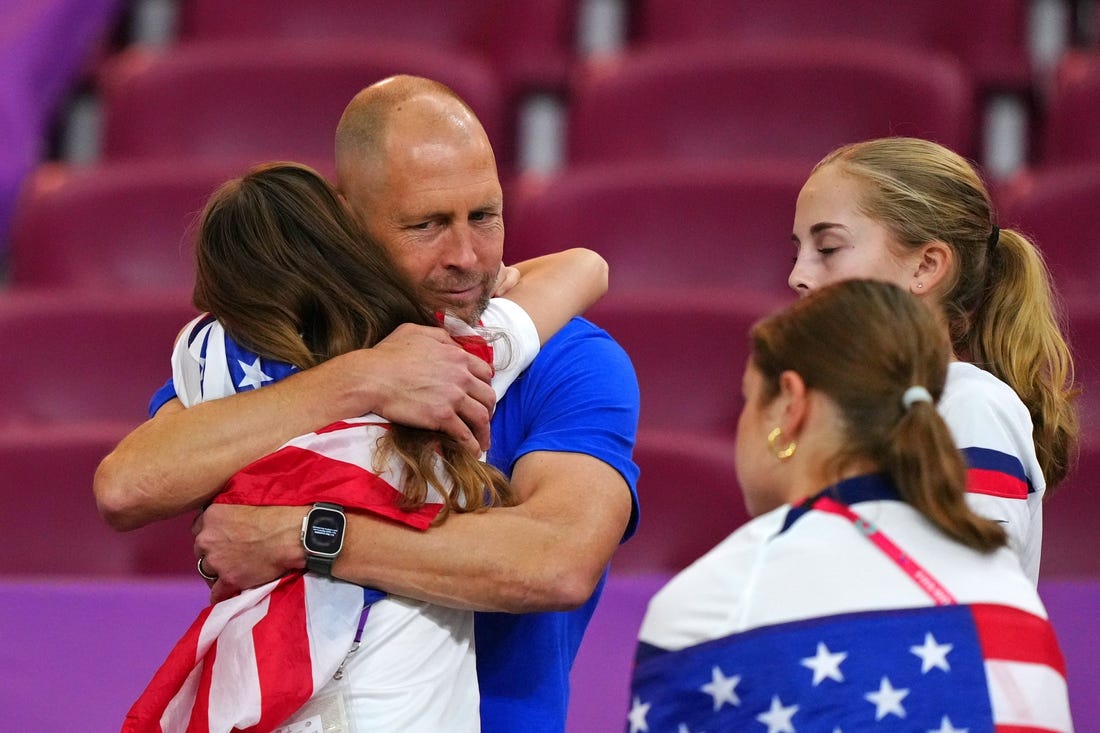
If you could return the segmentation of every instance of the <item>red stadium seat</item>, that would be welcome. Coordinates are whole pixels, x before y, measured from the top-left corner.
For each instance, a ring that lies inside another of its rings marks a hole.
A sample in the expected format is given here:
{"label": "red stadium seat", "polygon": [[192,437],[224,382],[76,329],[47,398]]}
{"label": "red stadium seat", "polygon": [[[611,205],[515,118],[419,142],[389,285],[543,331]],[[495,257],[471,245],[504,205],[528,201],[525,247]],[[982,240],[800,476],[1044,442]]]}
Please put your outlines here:
{"label": "red stadium seat", "polygon": [[92,489],[93,476],[100,461],[125,433],[116,427],[75,423],[57,426],[0,430],[0,472],[6,477],[0,495],[0,513],[10,519],[10,547],[0,565],[0,576],[50,575],[85,576],[177,575],[194,573],[190,525],[193,518],[191,513],[128,533],[118,533],[107,526],[97,512]]}
{"label": "red stadium seat", "polygon": [[871,43],[843,47],[823,41],[778,41],[753,43],[705,42],[652,48],[592,61],[582,66],[571,89],[567,157],[571,165],[636,159],[681,159],[697,161],[762,158],[814,163],[839,144],[895,134],[928,138],[967,155],[973,154],[977,130],[972,82],[956,60],[933,53]]}
{"label": "red stadium seat", "polygon": [[627,352],[637,373],[641,394],[641,428],[650,429],[697,431],[724,438],[733,436],[741,400],[741,378],[749,352],[748,330],[762,316],[790,302],[795,296],[780,297],[731,291],[702,293],[687,287],[681,290],[640,289],[625,291],[614,291],[594,307],[588,315],[593,322],[607,330]]}
{"label": "red stadium seat", "polygon": [[771,39],[831,39],[833,47],[852,46],[869,41],[897,44],[922,51],[952,54],[983,88],[1026,89],[1031,83],[1030,57],[1028,45],[1029,3],[1025,0],[981,0],[962,3],[946,3],[941,0],[907,0],[903,2],[883,2],[879,0],[846,0],[840,5],[811,0],[694,0],[688,3],[671,0],[637,0],[631,39],[636,44],[680,43],[702,39],[738,42]]}
{"label": "red stadium seat", "polygon": [[648,573],[673,573],[681,570],[717,544],[749,518],[734,472],[734,452],[732,439],[706,438],[681,432],[644,431],[639,434],[634,456],[641,470],[638,486],[641,520],[636,535],[616,551],[611,566],[616,575]]}
{"label": "red stadium seat", "polygon": [[8,346],[0,352],[0,429],[94,421],[129,430],[145,418],[149,397],[171,376],[170,353],[177,332],[194,314],[185,292],[136,294],[119,291],[84,291],[79,293],[26,291],[0,294],[0,340]]}
{"label": "red stadium seat", "polygon": [[18,287],[111,288],[142,289],[189,289],[194,283],[193,241],[194,227],[207,198],[224,181],[243,172],[240,168],[219,164],[144,161],[90,166],[43,165],[25,184],[12,228],[9,255],[9,285]]}
{"label": "red stadium seat", "polygon": [[1100,113],[1100,52],[1076,53],[1065,55],[1055,75],[1055,81],[1047,99],[1039,135],[1039,153],[1035,163],[1045,168],[1091,162],[1100,162],[1100,130],[1095,122]]}
{"label": "red stadium seat", "polygon": [[1096,550],[1096,528],[1100,520],[1100,491],[1096,484],[1096,477],[1100,471],[1100,444],[1086,438],[1080,452],[1079,462],[1075,469],[1044,503],[1043,549],[1040,572],[1043,579],[1063,577],[1086,577],[1100,580],[1100,554]]}
{"label": "red stadium seat", "polygon": [[396,73],[420,74],[447,83],[470,104],[481,120],[494,146],[503,142],[505,125],[501,86],[491,69],[478,61],[446,51],[391,42],[372,42],[335,39],[319,41],[218,42],[187,44],[163,50],[134,49],[115,56],[98,78],[104,105],[103,158],[110,160],[157,157],[171,159],[209,159],[223,162],[250,163],[279,159],[304,161],[330,173],[335,126],[348,101],[364,86]]}
{"label": "red stadium seat", "polygon": [[663,163],[571,167],[538,182],[524,181],[507,216],[506,254],[510,260],[519,260],[580,244],[597,250],[609,261],[614,290],[657,286],[734,288],[789,295],[787,282],[793,251],[790,239],[795,200],[811,166],[735,162],[707,164]]}
{"label": "red stadium seat", "polygon": [[399,41],[454,50],[482,59],[506,79],[509,86],[558,87],[563,81],[574,52],[575,3],[571,0],[467,0],[459,4],[448,0],[314,0],[308,3],[272,3],[261,0],[187,0],[181,4],[180,35],[185,40],[302,39],[329,40],[346,38],[360,42]]}
{"label": "red stadium seat", "polygon": [[1044,255],[1059,293],[1073,309],[1078,302],[1087,305],[1095,302],[1095,284],[1100,276],[1100,251],[1092,244],[1095,234],[1092,212],[1100,198],[1100,158],[1096,163],[1084,165],[1047,167],[1022,174],[1016,177],[997,194],[1002,209],[999,217],[1001,224],[1019,230],[1032,238]]}

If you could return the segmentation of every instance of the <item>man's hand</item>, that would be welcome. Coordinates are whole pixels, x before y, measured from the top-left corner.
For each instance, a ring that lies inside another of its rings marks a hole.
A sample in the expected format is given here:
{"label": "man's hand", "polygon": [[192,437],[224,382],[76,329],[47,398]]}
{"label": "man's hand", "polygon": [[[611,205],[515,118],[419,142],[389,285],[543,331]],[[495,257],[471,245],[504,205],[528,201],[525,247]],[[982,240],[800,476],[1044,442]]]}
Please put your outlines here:
{"label": "man's hand", "polygon": [[211,604],[233,596],[244,589],[258,586],[280,577],[288,571],[305,568],[305,553],[300,541],[301,520],[309,512],[309,507],[263,507],[222,504],[213,504],[197,517],[192,527],[195,537],[194,552],[196,559],[202,558],[203,571],[218,578],[211,586]]}
{"label": "man's hand", "polygon": [[488,448],[490,441],[490,418],[495,405],[495,395],[491,385],[492,369],[489,364],[460,348],[442,328],[404,324],[370,350],[375,364],[371,372],[371,390],[376,393],[375,412],[395,423],[444,432],[453,437],[475,456]]}

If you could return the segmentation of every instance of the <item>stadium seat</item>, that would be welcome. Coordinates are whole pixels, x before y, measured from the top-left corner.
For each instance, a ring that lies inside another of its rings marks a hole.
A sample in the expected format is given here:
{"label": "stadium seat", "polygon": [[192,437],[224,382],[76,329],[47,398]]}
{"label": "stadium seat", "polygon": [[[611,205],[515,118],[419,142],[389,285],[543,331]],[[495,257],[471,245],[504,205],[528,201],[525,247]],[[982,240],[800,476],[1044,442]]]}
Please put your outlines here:
{"label": "stadium seat", "polygon": [[1100,428],[1100,313],[1094,305],[1090,307],[1078,301],[1068,311],[1067,335],[1074,360],[1076,379],[1081,389],[1079,403],[1082,432],[1087,435]]}
{"label": "stadium seat", "polygon": [[1096,550],[1096,527],[1100,520],[1100,491],[1096,484],[1096,477],[1100,471],[1100,444],[1088,436],[1095,435],[1086,429],[1077,465],[1067,478],[1047,499],[1044,506],[1043,548],[1040,573],[1042,578],[1083,577],[1100,580],[1100,554]]}
{"label": "stadium seat", "polygon": [[401,41],[454,50],[482,59],[499,73],[510,88],[556,88],[563,83],[574,53],[574,29],[576,25],[576,3],[571,0],[468,0],[459,4],[445,0],[315,0],[309,3],[272,3],[261,0],[238,0],[228,3],[217,0],[187,0],[181,3],[180,36],[184,41],[263,39],[320,39],[349,38],[360,42]]}
{"label": "stadium seat", "polygon": [[1043,253],[1059,293],[1072,309],[1079,303],[1087,306],[1095,301],[1095,285],[1100,275],[1100,252],[1092,243],[1096,235],[1092,213],[1100,196],[1100,158],[1095,163],[1089,164],[1043,167],[1016,176],[998,192],[1001,211],[999,217],[1001,224],[1018,230],[1032,238]]}
{"label": "stadium seat", "polygon": [[897,44],[921,51],[931,51],[953,55],[983,88],[995,89],[1027,89],[1032,82],[1028,41],[1028,0],[980,0],[963,3],[946,3],[941,0],[909,0],[891,3],[878,0],[847,0],[839,5],[810,0],[773,0],[763,3],[752,0],[696,0],[686,3],[675,0],[637,0],[630,42],[641,45],[676,43],[703,39],[739,42],[768,39],[831,39],[833,46],[856,45],[869,41]]}
{"label": "stadium seat", "polygon": [[660,162],[656,163],[569,167],[546,179],[522,181],[507,217],[506,255],[510,262],[581,244],[599,251],[609,262],[614,290],[649,287],[735,288],[790,296],[787,284],[793,250],[790,240],[795,202],[800,189],[810,171],[810,165],[765,164],[749,162],[709,163]]}
{"label": "stadium seat", "polygon": [[71,293],[59,290],[0,293],[0,339],[6,346],[0,353],[0,429],[55,425],[84,421],[99,422],[126,430],[144,420],[150,396],[171,376],[170,359],[172,344],[180,328],[195,315],[186,293],[173,292],[140,294],[117,291]]}
{"label": "stadium seat", "polygon": [[732,438],[705,437],[684,432],[650,430],[640,432],[634,455],[641,470],[638,486],[641,519],[637,533],[614,554],[611,567],[615,575],[677,572],[711,549],[749,518],[734,473],[734,450]]}
{"label": "stadium seat", "polygon": [[334,128],[348,101],[364,86],[396,73],[420,74],[445,82],[469,103],[481,120],[494,146],[503,142],[504,118],[501,85],[491,69],[481,62],[446,51],[392,42],[370,42],[333,39],[310,41],[231,41],[185,44],[158,50],[135,48],[114,56],[98,77],[104,108],[103,158],[109,160],[142,158],[207,159],[243,164],[278,159],[305,161],[327,173],[331,172]]}
{"label": "stadium seat", "polygon": [[74,422],[62,425],[0,430],[0,470],[5,478],[0,495],[0,512],[10,519],[10,547],[0,565],[0,576],[75,576],[194,575],[191,529],[192,513],[126,533],[113,531],[99,516],[92,491],[93,476],[101,459],[116,445],[125,432],[114,426]]}
{"label": "stadium seat", "polygon": [[1089,53],[1069,53],[1064,56],[1057,70],[1052,88],[1048,94],[1041,119],[1039,149],[1035,164],[1043,168],[1079,164],[1087,161],[1100,163],[1100,130],[1095,122],[1100,113],[1100,50]]}
{"label": "stadium seat", "polygon": [[741,401],[741,378],[749,352],[748,330],[762,316],[792,301],[793,295],[781,297],[734,291],[702,292],[691,288],[679,289],[614,290],[588,313],[590,320],[607,330],[627,352],[635,367],[641,391],[641,428],[651,429],[697,431],[724,439],[733,436]]}
{"label": "stadium seat", "polygon": [[662,46],[595,59],[581,65],[571,89],[566,160],[572,165],[631,159],[682,159],[700,161],[761,158],[811,164],[839,145],[864,139],[892,135],[908,135],[932,139],[962,153],[972,156],[977,132],[972,81],[956,60],[933,53],[867,42],[846,47],[824,41],[778,41],[749,43],[711,42]]}
{"label": "stadium seat", "polygon": [[23,189],[12,230],[8,285],[18,288],[124,288],[132,290],[188,289],[194,284],[193,237],[196,221],[208,197],[222,182],[244,171],[234,166],[199,162],[184,164],[155,160],[80,166],[48,163],[38,168]]}

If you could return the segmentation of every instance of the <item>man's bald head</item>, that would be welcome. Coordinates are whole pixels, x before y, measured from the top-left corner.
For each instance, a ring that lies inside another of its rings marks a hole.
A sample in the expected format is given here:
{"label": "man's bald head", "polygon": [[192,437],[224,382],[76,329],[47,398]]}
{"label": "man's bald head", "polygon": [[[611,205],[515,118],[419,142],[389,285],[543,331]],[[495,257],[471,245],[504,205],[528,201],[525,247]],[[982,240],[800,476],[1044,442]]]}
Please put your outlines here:
{"label": "man's bald head", "polygon": [[408,75],[396,75],[382,80],[361,90],[347,105],[337,126],[335,140],[335,157],[338,187],[349,199],[354,197],[353,191],[371,179],[375,184],[384,185],[378,176],[384,176],[385,166],[397,131],[404,146],[410,140],[421,142],[484,139],[488,143],[485,131],[471,108],[450,87],[431,79]]}

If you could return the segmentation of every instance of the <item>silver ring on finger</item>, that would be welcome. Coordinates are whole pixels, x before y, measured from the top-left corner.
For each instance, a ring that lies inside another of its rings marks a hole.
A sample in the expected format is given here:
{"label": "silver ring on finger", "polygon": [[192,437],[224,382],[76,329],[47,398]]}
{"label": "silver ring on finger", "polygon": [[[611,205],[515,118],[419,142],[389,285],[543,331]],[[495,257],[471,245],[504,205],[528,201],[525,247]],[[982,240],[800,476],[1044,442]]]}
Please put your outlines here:
{"label": "silver ring on finger", "polygon": [[205,580],[212,583],[217,581],[219,579],[218,575],[209,574],[204,570],[203,561],[205,559],[205,555],[198,557],[197,566],[197,570],[200,576]]}

